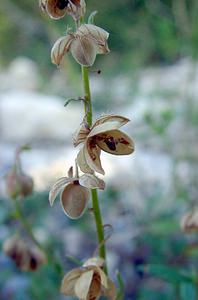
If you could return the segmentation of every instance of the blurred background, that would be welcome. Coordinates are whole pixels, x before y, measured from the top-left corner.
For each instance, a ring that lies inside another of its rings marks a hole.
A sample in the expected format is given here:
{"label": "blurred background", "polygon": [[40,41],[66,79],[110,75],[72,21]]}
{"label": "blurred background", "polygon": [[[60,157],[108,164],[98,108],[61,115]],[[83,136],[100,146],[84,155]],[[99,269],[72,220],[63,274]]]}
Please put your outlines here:
{"label": "blurred background", "polygon": [[[198,174],[198,23],[198,2],[194,0],[111,0],[105,1],[87,0],[88,14],[95,10],[99,11],[94,22],[110,32],[109,45],[111,53],[105,56],[98,56],[95,64],[91,71],[91,86],[95,118],[105,113],[118,113],[131,119],[131,123],[123,128],[135,141],[136,151],[132,156],[118,157],[102,154],[102,161],[105,171],[106,190],[100,194],[100,202],[105,224],[112,224],[113,232],[107,243],[110,275],[117,285],[116,270],[120,270],[125,288],[124,300],[198,299],[198,286],[185,278],[191,276],[197,280],[198,239],[196,234],[185,235],[180,228],[181,217],[186,213],[196,208],[198,192],[197,184]],[[50,63],[50,53],[53,43],[66,32],[67,25],[73,26],[69,17],[56,21],[50,19],[39,9],[38,0],[8,0],[0,2],[0,245],[17,231],[18,224],[14,219],[14,209],[6,193],[5,178],[13,163],[15,149],[26,143],[31,144],[31,150],[21,156],[24,171],[33,177],[35,185],[34,193],[23,202],[23,209],[39,241],[47,246],[49,251],[59,257],[65,272],[76,266],[74,259],[83,260],[91,257],[96,249],[95,227],[93,217],[88,211],[79,221],[71,221],[63,214],[59,201],[51,208],[48,203],[48,193],[50,185],[59,177],[64,176],[74,160],[77,152],[72,146],[72,135],[79,125],[83,117],[83,103],[72,102],[65,108],[64,104],[68,98],[76,98],[82,95],[82,87],[79,67],[69,54],[65,59],[64,65],[60,70]],[[0,300],[23,300],[64,299],[59,293],[60,277],[51,263],[45,265],[36,272],[20,272],[13,262],[0,251]],[[96,70],[101,70],[101,74],[97,74]]]}

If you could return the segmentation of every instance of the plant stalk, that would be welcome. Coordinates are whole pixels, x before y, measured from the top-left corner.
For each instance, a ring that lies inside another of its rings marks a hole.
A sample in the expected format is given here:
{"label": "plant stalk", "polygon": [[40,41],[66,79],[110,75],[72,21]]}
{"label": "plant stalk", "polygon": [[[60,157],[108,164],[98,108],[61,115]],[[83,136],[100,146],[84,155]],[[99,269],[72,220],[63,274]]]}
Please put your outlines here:
{"label": "plant stalk", "polygon": [[[96,189],[92,189],[91,192],[92,196],[92,200],[93,210],[95,221],[98,240],[99,254],[99,255],[105,262],[105,266],[104,270],[107,275],[108,269],[107,271],[106,256],[106,250],[105,243],[104,230],[100,208],[99,204],[98,193]],[[88,67],[82,66],[82,76],[84,91],[85,102],[84,103],[85,108],[86,120],[89,126],[91,127],[92,123],[92,107],[91,96],[89,80],[89,71]]]}

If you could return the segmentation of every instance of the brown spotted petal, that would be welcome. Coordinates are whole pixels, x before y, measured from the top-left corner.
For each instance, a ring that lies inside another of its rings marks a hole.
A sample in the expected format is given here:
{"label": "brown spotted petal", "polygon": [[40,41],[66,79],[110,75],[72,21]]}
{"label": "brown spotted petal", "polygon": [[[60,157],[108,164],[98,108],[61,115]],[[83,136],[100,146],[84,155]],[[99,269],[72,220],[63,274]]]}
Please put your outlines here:
{"label": "brown spotted petal", "polygon": [[181,226],[182,230],[186,233],[198,232],[198,209],[197,209],[193,211],[189,213],[185,214],[181,221]]}
{"label": "brown spotted petal", "polygon": [[85,210],[87,206],[87,203],[89,199],[89,190],[78,183],[74,182],[75,183],[71,183],[65,187],[61,195],[61,202],[63,210],[68,217],[72,219],[77,219],[81,217]]}
{"label": "brown spotted petal", "polygon": [[76,282],[84,271],[83,269],[77,268],[76,268],[66,274],[63,279],[61,285],[61,293],[65,295],[69,295],[71,296],[75,294],[74,288],[76,283]]}
{"label": "brown spotted petal", "polygon": [[51,51],[51,59],[52,63],[57,65],[58,66],[59,66],[64,56],[70,49],[71,43],[74,38],[72,34],[68,34],[68,35],[62,37],[57,40],[54,45]]}
{"label": "brown spotted petal", "polygon": [[51,206],[52,206],[58,194],[63,190],[66,185],[74,181],[76,179],[66,177],[62,177],[58,179],[52,187],[49,193],[49,201]]}
{"label": "brown spotted petal", "polygon": [[91,40],[85,36],[86,37],[81,36],[83,37],[77,37],[72,41],[71,48],[71,52],[74,58],[80,65],[87,66],[92,66],[95,60],[97,52],[96,44]]}
{"label": "brown spotted petal", "polygon": [[91,137],[107,131],[119,129],[122,126],[129,122],[129,119],[121,116],[115,115],[108,115],[106,116],[100,117],[100,118],[96,120],[96,121],[92,127],[90,132],[87,137]]}
{"label": "brown spotted petal", "polygon": [[85,160],[90,168],[94,171],[104,175],[105,173],[102,167],[100,157],[100,148],[96,145],[95,141],[91,138],[89,140],[88,138],[84,146],[84,152]]}
{"label": "brown spotted petal", "polygon": [[109,52],[109,50],[107,42],[109,35],[109,33],[103,29],[99,27],[92,24],[84,24],[80,26],[76,33],[76,35],[80,37],[84,37],[88,38],[94,42],[96,46],[96,50],[97,54],[104,54]]}
{"label": "brown spotted petal", "polygon": [[79,180],[80,185],[81,185],[90,189],[95,189],[95,188],[104,190],[105,188],[105,182],[99,178],[97,177],[93,174],[87,174],[89,173],[82,175]]}
{"label": "brown spotted petal", "polygon": [[116,155],[127,155],[132,153],[133,151],[134,153],[134,143],[132,139],[129,136],[122,132],[118,130],[110,130],[112,131],[107,131],[103,133],[99,134],[95,137],[96,143],[100,149],[101,149],[106,152]]}
{"label": "brown spotted petal", "polygon": [[68,5],[67,4],[68,1],[60,0],[47,0],[45,5],[45,9],[47,13],[48,13],[50,17],[54,19],[58,19],[62,18],[66,14]]}

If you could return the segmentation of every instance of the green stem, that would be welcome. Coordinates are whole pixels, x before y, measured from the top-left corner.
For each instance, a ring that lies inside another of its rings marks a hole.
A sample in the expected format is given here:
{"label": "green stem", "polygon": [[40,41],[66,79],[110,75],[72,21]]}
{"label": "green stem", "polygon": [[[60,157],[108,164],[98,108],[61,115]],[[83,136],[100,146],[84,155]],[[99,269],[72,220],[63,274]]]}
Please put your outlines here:
{"label": "green stem", "polygon": [[[97,233],[98,241],[99,252],[99,256],[104,259],[105,263],[105,269],[104,269],[106,273],[107,274],[106,253],[105,243],[104,232],[104,228],[103,226],[99,203],[98,194],[96,189],[92,189],[91,192],[92,196],[92,200],[93,210],[95,221]],[[85,102],[85,107],[86,119],[89,126],[91,127],[92,123],[92,108],[91,95],[89,81],[89,69],[86,67],[82,66],[82,75],[84,91]]]}
{"label": "green stem", "polygon": [[16,210],[18,221],[19,219],[24,228],[27,233],[32,240],[37,246],[39,249],[45,252],[43,247],[42,246],[35,237],[32,230],[31,225],[29,224],[24,216],[21,206],[18,200],[19,199],[13,199],[13,202]]}
{"label": "green stem", "polygon": [[91,97],[89,81],[89,71],[87,67],[82,66],[82,76],[83,80],[84,94],[85,106],[84,104],[85,109],[86,119],[89,126],[93,125],[92,124],[92,108]]}
{"label": "green stem", "polygon": [[33,233],[31,225],[28,222],[25,217],[22,209],[18,199],[14,199],[12,198],[15,208],[17,215],[17,219],[20,221],[28,235],[39,249],[44,253],[49,263],[50,261],[54,264],[56,269],[58,273],[62,275],[63,273],[62,267],[60,263],[57,261],[55,261],[51,254],[44,248],[36,238]]}

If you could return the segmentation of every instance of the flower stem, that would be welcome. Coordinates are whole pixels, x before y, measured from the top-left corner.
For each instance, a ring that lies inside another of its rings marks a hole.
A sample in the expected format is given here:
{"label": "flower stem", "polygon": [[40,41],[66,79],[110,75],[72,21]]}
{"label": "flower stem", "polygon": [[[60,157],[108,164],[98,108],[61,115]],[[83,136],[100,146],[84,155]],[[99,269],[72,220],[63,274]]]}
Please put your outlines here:
{"label": "flower stem", "polygon": [[15,208],[17,216],[17,220],[19,220],[23,226],[28,235],[35,244],[45,255],[47,259],[47,261],[53,263],[57,272],[58,273],[62,275],[65,272],[63,272],[61,264],[50,254],[36,238],[32,230],[32,228],[28,221],[27,221],[22,209],[20,203],[19,204],[20,199],[14,199],[12,198]]}
{"label": "flower stem", "polygon": [[38,241],[35,237],[32,230],[31,226],[27,221],[24,215],[20,204],[18,200],[19,199],[13,199],[13,203],[15,207],[17,215],[17,219],[20,220],[20,221],[24,228],[27,233],[32,240],[37,246],[38,248],[44,252],[45,252],[44,248],[43,247]]}
{"label": "flower stem", "polygon": [[[105,267],[104,269],[106,273],[107,274],[106,253],[104,231],[100,209],[98,195],[98,193],[96,189],[92,189],[91,192],[92,196],[92,200],[93,210],[95,221],[97,233],[98,241],[99,252],[99,256],[104,259],[105,263]],[[86,67],[82,66],[82,76],[84,91],[85,103],[84,101],[85,108],[86,120],[89,126],[91,127],[92,123],[92,108],[91,95],[89,81],[89,69]]]}

